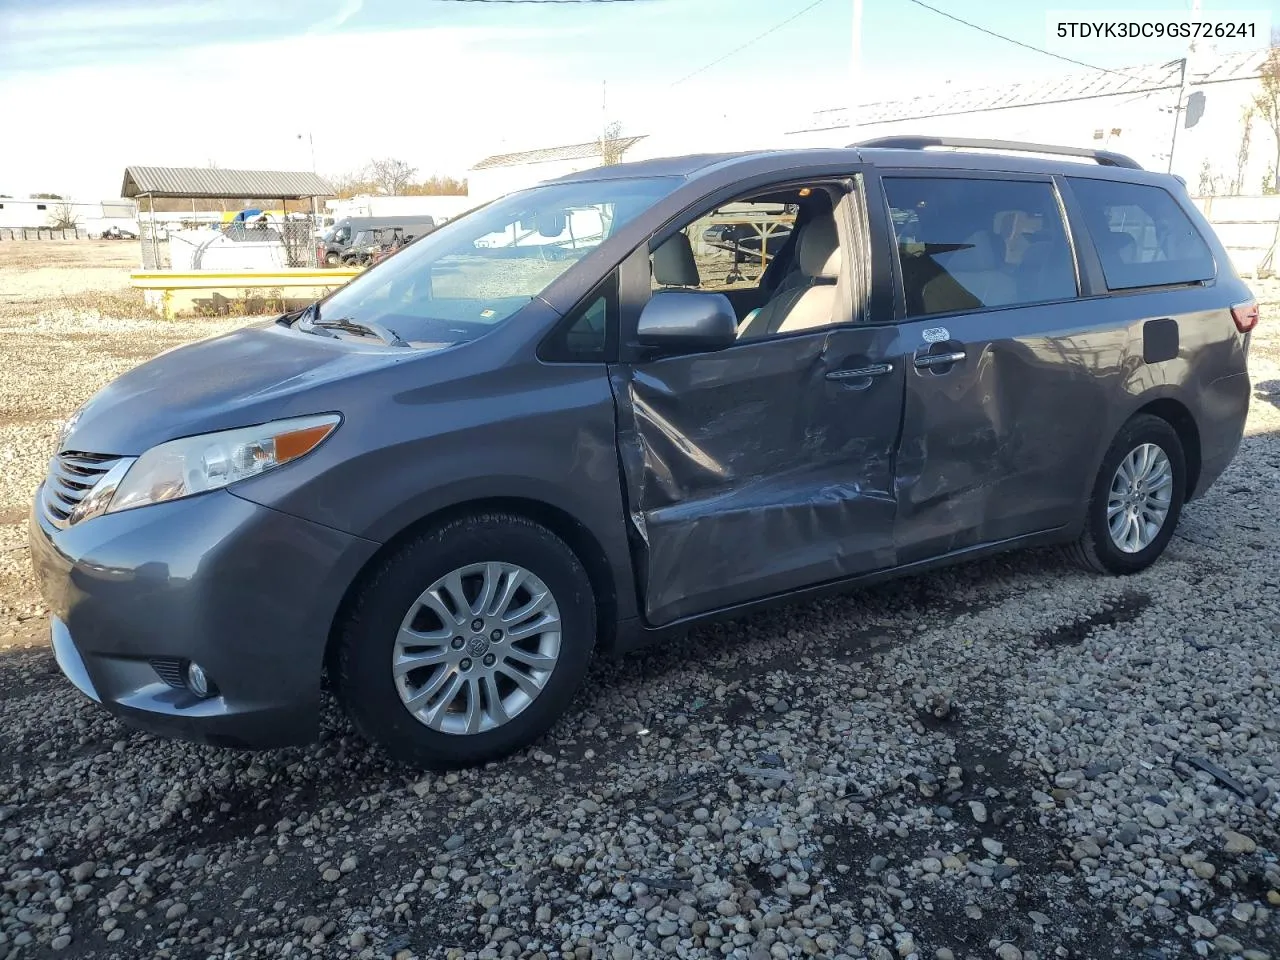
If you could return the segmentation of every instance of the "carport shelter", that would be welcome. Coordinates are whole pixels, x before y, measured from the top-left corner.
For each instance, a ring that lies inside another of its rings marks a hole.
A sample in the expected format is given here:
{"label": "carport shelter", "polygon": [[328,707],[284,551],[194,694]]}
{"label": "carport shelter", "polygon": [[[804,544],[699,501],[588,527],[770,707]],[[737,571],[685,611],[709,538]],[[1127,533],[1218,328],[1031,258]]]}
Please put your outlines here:
{"label": "carport shelter", "polygon": [[[282,208],[286,200],[312,200],[313,215],[316,198],[334,196],[334,190],[325,180],[313,172],[232,170],[216,168],[198,168],[127,166],[120,196],[137,200],[141,210],[141,199],[148,199],[149,231],[143,231],[143,265],[154,269],[159,267],[154,215],[156,199],[188,199],[197,200],[279,201]],[[150,239],[151,257],[147,255],[146,239]]]}
{"label": "carport shelter", "polygon": [[232,310],[238,297],[250,304],[263,299],[288,305],[310,302],[344,283],[358,271],[291,267],[277,270],[175,271],[161,268],[155,217],[156,199],[184,199],[195,200],[222,200],[276,202],[310,200],[314,216],[316,198],[335,196],[332,186],[312,171],[268,171],[140,166],[128,166],[124,174],[121,196],[138,200],[141,215],[142,200],[148,200],[149,229],[140,229],[143,269],[131,275],[132,286],[145,290],[148,302],[169,318],[192,310],[222,312]]}

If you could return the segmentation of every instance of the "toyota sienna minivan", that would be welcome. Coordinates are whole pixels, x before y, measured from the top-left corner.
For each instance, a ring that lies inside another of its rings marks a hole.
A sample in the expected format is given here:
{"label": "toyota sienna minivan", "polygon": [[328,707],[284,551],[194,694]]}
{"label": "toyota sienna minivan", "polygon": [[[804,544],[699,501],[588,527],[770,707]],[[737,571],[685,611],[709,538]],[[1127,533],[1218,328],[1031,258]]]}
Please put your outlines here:
{"label": "toyota sienna minivan", "polygon": [[[52,645],[64,674],[111,712],[154,732],[218,744],[265,748],[314,739],[326,680],[360,732],[404,762],[436,768],[487,762],[535,740],[567,709],[594,653],[623,651],[704,619],[1017,547],[1061,543],[1084,568],[1118,576],[1148,568],[1166,548],[1185,502],[1203,495],[1228,465],[1240,441],[1250,394],[1246,358],[1258,307],[1180,182],[1113,153],[983,141],[904,137],[838,149],[688,156],[583,171],[509,195],[450,222],[305,310],[161,354],[104,387],[66,422],[29,522],[33,565],[51,609]],[[725,206],[764,238],[785,227],[790,236],[762,260],[742,262],[702,238]]]}

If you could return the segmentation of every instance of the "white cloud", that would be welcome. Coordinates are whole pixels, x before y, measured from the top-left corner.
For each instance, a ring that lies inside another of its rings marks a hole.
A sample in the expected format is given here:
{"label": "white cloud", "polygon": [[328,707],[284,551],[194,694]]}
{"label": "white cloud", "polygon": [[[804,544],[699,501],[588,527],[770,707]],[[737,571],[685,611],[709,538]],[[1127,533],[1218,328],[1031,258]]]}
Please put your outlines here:
{"label": "white cloud", "polygon": [[[557,142],[561,130],[572,130],[587,94],[598,118],[598,90],[588,93],[578,83],[553,72],[555,61],[521,52],[533,39],[565,35],[565,31],[498,27],[490,28],[436,28],[404,31],[306,34],[281,41],[214,45],[194,57],[187,50],[159,51],[147,60],[103,68],[80,67],[0,78],[0,102],[6,103],[5,128],[20,132],[25,143],[50,145],[7,153],[0,174],[0,192],[69,191],[84,198],[117,196],[124,167],[130,163],[200,167],[212,159],[221,167],[307,169],[311,161],[305,133],[313,133],[317,165],[322,174],[353,169],[374,156],[400,156],[427,174],[438,171],[463,175],[473,161],[502,149]],[[352,75],[350,65],[369,65]]]}
{"label": "white cloud", "polygon": [[342,0],[340,7],[333,15],[322,20],[312,26],[310,32],[318,32],[336,30],[358,13],[363,5],[363,0]]}
{"label": "white cloud", "polygon": [[169,0],[169,2],[116,4],[80,3],[63,6],[26,6],[13,9],[2,18],[10,37],[21,41],[40,35],[73,32],[97,32],[174,25],[190,25],[251,19],[279,19],[281,8],[248,0],[207,0],[197,3]]}

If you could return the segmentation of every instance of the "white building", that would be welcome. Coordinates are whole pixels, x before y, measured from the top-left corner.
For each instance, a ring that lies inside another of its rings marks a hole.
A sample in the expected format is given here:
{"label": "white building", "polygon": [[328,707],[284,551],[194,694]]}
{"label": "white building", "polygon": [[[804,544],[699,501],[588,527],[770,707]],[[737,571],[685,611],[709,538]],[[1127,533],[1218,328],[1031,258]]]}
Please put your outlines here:
{"label": "white building", "polygon": [[[479,161],[468,172],[468,195],[475,205],[532,185],[536,183],[599,166],[602,161],[600,141],[495,155]],[[642,135],[618,139],[616,147],[626,160],[625,153],[646,137]]]}
{"label": "white building", "polygon": [[469,210],[480,202],[471,196],[432,195],[390,196],[361,194],[350,198],[325,200],[326,213],[336,219],[348,217],[413,216],[430,216],[438,223],[443,223]]}
{"label": "white building", "polygon": [[136,206],[132,200],[110,200],[95,202],[67,200],[17,198],[0,197],[0,228],[27,228],[50,227],[65,214],[83,230],[98,233],[114,224],[136,230]]}
{"label": "white building", "polygon": [[[1168,170],[1182,71],[1181,60],[1167,64],[1069,74],[1046,80],[1013,81],[998,87],[965,89],[957,82],[929,95],[865,103],[855,107],[852,127],[847,107],[823,110],[782,137],[788,146],[840,146],[882,136],[916,134],[1014,140],[1112,150],[1129,155],[1149,169]],[[1258,78],[1267,51],[1216,54],[1207,49],[1191,59],[1188,80],[1188,111],[1180,113],[1172,171],[1184,177],[1191,192],[1261,194],[1264,179],[1277,163],[1277,143],[1271,129],[1254,111],[1248,156],[1240,157],[1246,112],[1261,89]],[[1190,129],[1184,125],[1202,105],[1202,113]]]}

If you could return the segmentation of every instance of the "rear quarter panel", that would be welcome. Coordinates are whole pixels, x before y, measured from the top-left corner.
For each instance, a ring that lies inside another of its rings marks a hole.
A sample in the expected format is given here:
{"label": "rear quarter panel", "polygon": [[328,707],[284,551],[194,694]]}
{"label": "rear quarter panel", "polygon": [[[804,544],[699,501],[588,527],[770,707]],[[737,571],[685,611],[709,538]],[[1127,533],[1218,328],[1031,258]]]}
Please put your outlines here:
{"label": "rear quarter panel", "polygon": [[[1196,424],[1200,449],[1198,482],[1188,496],[1201,496],[1230,460],[1241,440],[1249,402],[1249,383],[1244,339],[1236,330],[1230,314],[1230,305],[1248,297],[1247,289],[1232,276],[1216,284],[1117,294],[1099,302],[1099,310],[1123,321],[1127,331],[1116,400],[1104,429],[1100,431],[1094,453],[1095,470],[1123,423],[1156,400],[1173,400],[1186,408]],[[1170,359],[1148,362],[1144,355],[1144,324],[1168,318],[1176,321],[1178,333],[1177,354]]]}
{"label": "rear quarter panel", "polygon": [[[1059,180],[1070,219],[1083,286],[1098,311],[1099,325],[1125,329],[1120,364],[1108,415],[1098,427],[1092,468],[1082,496],[1087,497],[1104,454],[1125,421],[1154,402],[1170,399],[1186,409],[1194,422],[1200,449],[1198,478],[1188,497],[1201,496],[1231,460],[1242,436],[1249,403],[1246,338],[1236,330],[1230,311],[1231,306],[1249,300],[1252,294],[1236,273],[1225,250],[1207,220],[1191,202],[1184,187],[1166,175],[1124,169],[1109,171],[1106,178],[1156,186],[1168,191],[1208,244],[1216,265],[1216,278],[1206,283],[1108,292],[1097,253],[1069,183]],[[1176,352],[1166,358],[1148,358],[1144,351],[1144,327],[1149,321],[1174,320],[1177,326]]]}

